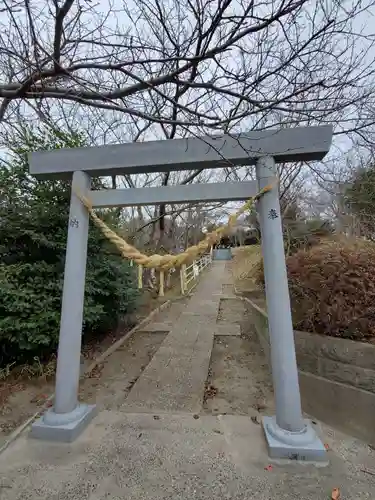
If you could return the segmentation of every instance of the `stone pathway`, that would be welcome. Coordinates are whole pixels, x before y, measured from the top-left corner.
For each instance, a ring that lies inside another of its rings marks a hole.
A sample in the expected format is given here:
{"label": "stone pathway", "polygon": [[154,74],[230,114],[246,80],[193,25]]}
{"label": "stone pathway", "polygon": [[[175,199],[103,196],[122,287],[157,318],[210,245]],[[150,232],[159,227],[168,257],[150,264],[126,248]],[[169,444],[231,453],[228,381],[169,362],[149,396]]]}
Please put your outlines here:
{"label": "stone pathway", "polygon": [[[236,335],[240,334],[238,325],[223,325],[217,325],[217,319],[219,311],[222,286],[228,279],[228,272],[224,262],[215,262],[205,277],[197,286],[192,297],[187,304],[159,349],[132,389],[126,400],[122,410],[130,412],[172,412],[199,413],[202,408],[204,392],[215,332],[222,336],[224,331]],[[150,327],[165,329],[172,322],[156,323]]]}

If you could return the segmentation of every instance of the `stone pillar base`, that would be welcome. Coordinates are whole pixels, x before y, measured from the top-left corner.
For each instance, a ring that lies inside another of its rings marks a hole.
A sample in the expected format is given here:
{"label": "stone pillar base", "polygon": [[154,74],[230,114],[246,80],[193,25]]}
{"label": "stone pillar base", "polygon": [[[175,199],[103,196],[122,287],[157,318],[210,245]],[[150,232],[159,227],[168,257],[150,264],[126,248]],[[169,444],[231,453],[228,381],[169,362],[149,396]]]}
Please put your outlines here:
{"label": "stone pillar base", "polygon": [[96,406],[94,405],[79,404],[72,412],[65,414],[56,414],[53,409],[47,410],[46,413],[32,424],[30,433],[30,437],[38,439],[60,442],[73,442],[87,426],[96,415]]}
{"label": "stone pillar base", "polygon": [[290,432],[280,428],[277,424],[275,417],[264,417],[262,421],[268,448],[270,458],[291,460],[303,462],[328,462],[326,449],[313,428],[310,421],[304,419],[305,427],[301,432]]}

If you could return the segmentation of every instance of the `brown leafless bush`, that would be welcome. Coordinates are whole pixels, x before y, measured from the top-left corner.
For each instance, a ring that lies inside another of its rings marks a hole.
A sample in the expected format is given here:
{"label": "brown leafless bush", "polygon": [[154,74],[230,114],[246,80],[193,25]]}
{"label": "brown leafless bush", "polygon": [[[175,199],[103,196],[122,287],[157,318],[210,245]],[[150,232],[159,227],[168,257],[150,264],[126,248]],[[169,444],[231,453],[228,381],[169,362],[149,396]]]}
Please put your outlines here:
{"label": "brown leafless bush", "polygon": [[287,259],[288,276],[292,305],[294,324],[296,329],[304,330],[326,335],[365,341],[373,341],[375,334],[375,244],[358,240],[341,239],[327,241],[306,251],[300,251]]}

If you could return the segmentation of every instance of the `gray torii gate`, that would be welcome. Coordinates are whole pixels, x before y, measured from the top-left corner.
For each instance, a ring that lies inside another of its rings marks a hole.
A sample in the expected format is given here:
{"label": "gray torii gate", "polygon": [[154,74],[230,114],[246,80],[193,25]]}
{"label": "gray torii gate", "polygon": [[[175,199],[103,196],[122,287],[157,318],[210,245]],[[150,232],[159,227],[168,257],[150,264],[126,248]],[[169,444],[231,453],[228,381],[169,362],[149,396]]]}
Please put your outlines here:
{"label": "gray torii gate", "polygon": [[[273,189],[262,196],[257,205],[260,220],[271,350],[272,373],[276,404],[276,416],[263,418],[263,426],[271,457],[307,460],[325,460],[325,449],[310,423],[303,419],[301,405],[284,251],[279,197],[276,179],[276,163],[321,160],[329,150],[332,139],[332,126],[323,126],[251,132],[244,134],[144,142],[86,148],[65,149],[35,152],[30,155],[30,173],[41,179],[72,179],[72,188],[67,242],[54,406],[32,425],[31,435],[37,438],[69,442],[75,439],[95,415],[95,406],[79,403],[77,397],[80,372],[80,360],[89,214],[74,192],[78,191],[91,199],[94,207],[130,206],[182,202],[246,200],[257,193],[260,188],[273,183]],[[90,191],[90,177],[102,176],[238,166],[255,164],[257,181],[234,183],[220,183],[150,188]]]}

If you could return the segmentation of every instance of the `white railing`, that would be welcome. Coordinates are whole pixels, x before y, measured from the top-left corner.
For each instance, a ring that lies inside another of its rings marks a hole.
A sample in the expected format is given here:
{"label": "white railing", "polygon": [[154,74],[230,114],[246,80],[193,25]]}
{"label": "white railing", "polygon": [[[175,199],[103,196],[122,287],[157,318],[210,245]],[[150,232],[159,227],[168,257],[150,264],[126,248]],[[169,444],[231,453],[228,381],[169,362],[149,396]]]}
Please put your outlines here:
{"label": "white railing", "polygon": [[181,294],[184,295],[191,292],[192,289],[196,286],[199,275],[211,264],[212,260],[212,252],[204,255],[198,260],[194,260],[192,264],[188,266],[182,264],[180,271],[180,278]]}
{"label": "white railing", "polygon": [[[188,266],[183,264],[180,269],[180,280],[181,294],[184,295],[191,292],[194,287],[196,286],[199,275],[211,264],[213,252],[211,248],[209,253],[203,255],[198,259],[194,260],[193,263]],[[159,271],[159,296],[164,296],[165,290],[165,275],[164,271]],[[138,265],[138,288],[143,289],[143,272],[144,270],[142,265]],[[175,272],[175,268],[166,272]],[[133,261],[131,261],[129,265],[133,266]],[[155,270],[151,271],[155,274]]]}

